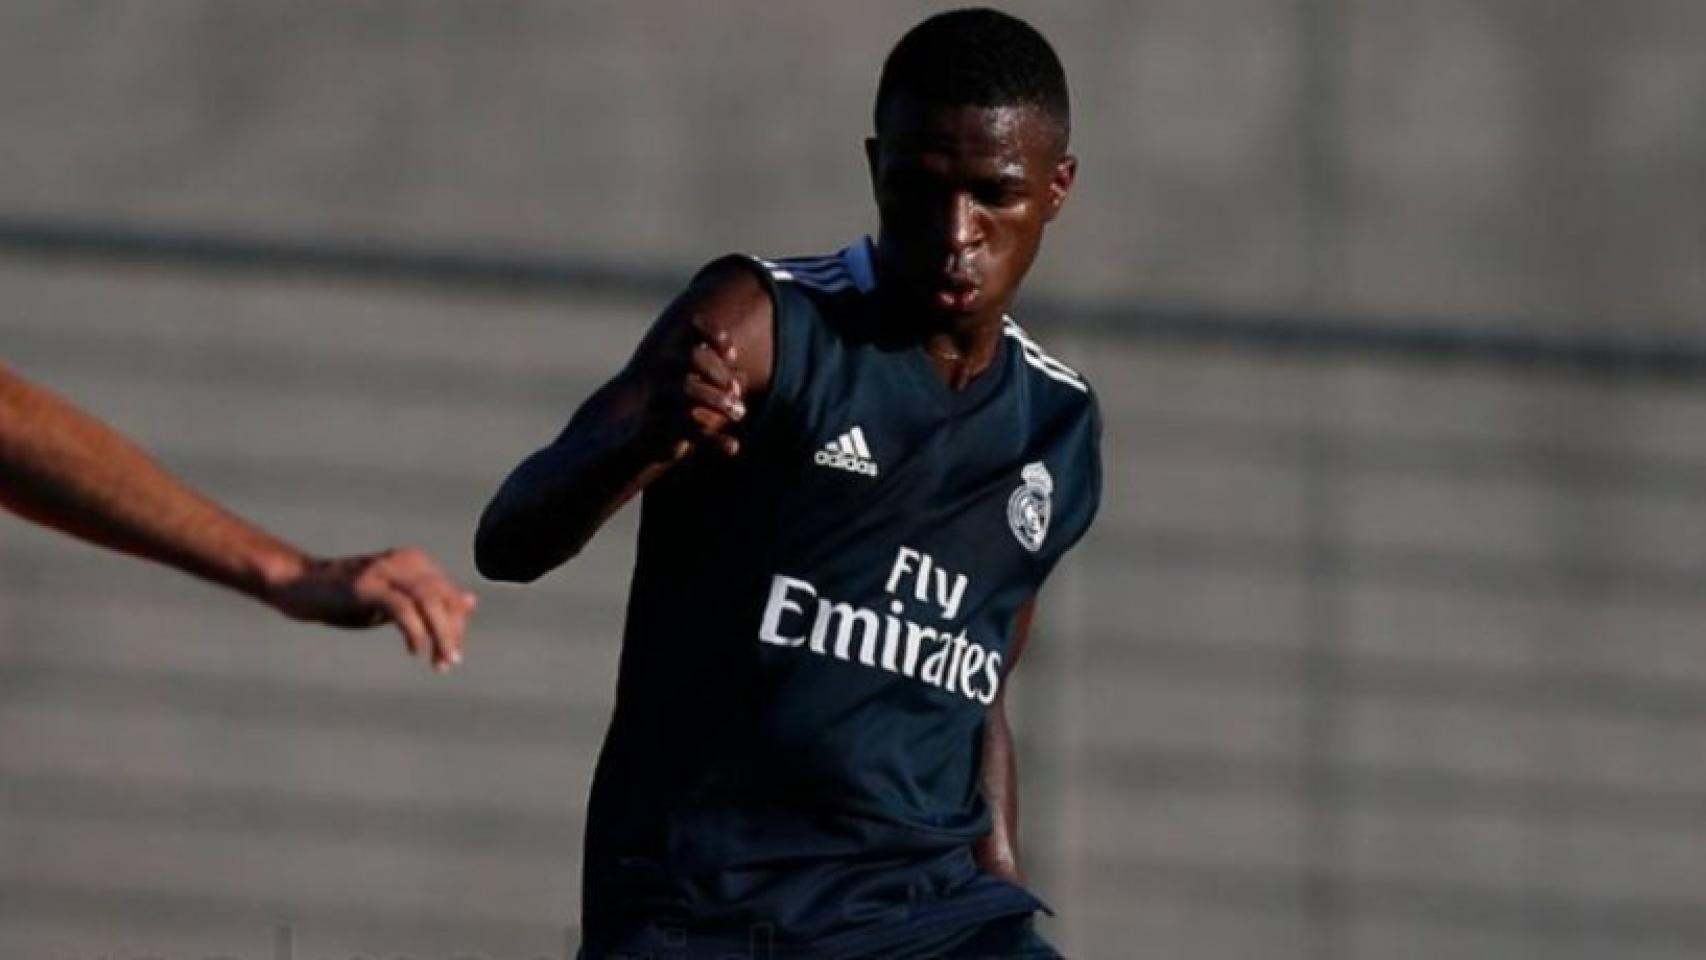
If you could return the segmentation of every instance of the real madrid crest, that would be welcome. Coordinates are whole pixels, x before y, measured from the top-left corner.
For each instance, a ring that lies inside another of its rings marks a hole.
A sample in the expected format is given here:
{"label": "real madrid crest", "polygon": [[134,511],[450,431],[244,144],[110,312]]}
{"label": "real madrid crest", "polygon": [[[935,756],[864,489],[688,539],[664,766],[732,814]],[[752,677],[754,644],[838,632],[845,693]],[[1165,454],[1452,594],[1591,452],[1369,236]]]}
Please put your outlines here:
{"label": "real madrid crest", "polygon": [[1046,536],[1051,514],[1051,497],[1054,485],[1052,478],[1045,465],[1039,461],[1025,466],[1021,472],[1022,483],[1009,498],[1007,512],[1010,527],[1021,545],[1031,552],[1039,551]]}

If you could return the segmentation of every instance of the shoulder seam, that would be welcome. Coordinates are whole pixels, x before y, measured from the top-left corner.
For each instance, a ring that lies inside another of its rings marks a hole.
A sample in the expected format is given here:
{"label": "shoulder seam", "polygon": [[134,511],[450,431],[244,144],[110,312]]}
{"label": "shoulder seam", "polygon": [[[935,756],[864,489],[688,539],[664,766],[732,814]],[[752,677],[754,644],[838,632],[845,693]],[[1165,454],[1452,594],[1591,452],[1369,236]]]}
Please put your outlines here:
{"label": "shoulder seam", "polygon": [[1080,373],[1047,353],[1011,317],[1004,317],[1003,327],[1005,335],[1012,338],[1019,346],[1024,360],[1031,366],[1050,378],[1085,393],[1089,392],[1088,382]]}

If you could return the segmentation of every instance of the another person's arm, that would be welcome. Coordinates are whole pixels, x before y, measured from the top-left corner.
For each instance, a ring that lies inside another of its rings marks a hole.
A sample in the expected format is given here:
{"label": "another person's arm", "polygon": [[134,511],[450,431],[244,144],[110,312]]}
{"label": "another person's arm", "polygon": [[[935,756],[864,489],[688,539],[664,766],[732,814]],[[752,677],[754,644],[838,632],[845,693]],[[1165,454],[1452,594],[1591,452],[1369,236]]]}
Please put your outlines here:
{"label": "another person's arm", "polygon": [[732,457],[740,450],[735,424],[746,416],[747,403],[762,397],[770,382],[774,336],[770,295],[748,269],[731,266],[707,273],[663,312],[622,371],[586,400],[553,443],[530,456],[513,470],[481,515],[475,543],[476,564],[483,575],[496,580],[531,581],[573,557],[616,510],[678,462],[702,448]]}
{"label": "another person's arm", "polygon": [[1011,679],[1026,646],[1035,610],[1035,598],[1024,605],[1018,613],[1005,678],[988,713],[983,744],[982,775],[982,790],[992,816],[992,831],[976,845],[974,852],[977,863],[987,872],[1016,883],[1022,882],[1018,840],[1018,790],[1014,744],[1005,709],[1005,702]]}
{"label": "another person's arm", "polygon": [[359,557],[315,558],[226,510],[173,477],[124,436],[54,394],[0,366],[0,506],[40,524],[105,547],[159,562],[259,599],[292,618],[345,627],[365,627],[395,621],[412,653],[430,651],[434,666],[443,669],[458,661],[466,621],[475,597],[459,589],[418,549],[400,549]]}

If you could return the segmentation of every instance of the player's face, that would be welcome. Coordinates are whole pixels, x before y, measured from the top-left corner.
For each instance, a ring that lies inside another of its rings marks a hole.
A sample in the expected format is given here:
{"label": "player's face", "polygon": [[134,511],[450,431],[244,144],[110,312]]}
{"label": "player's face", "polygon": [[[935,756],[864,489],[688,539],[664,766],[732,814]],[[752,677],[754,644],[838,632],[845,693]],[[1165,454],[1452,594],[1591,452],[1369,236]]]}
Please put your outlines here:
{"label": "player's face", "polygon": [[946,106],[902,95],[887,105],[877,137],[867,141],[867,152],[880,221],[878,248],[880,277],[885,290],[930,315],[951,321],[998,319],[1007,309],[1037,254],[1045,226],[1061,210],[1075,175],[1076,160],[1063,153],[1058,130],[1043,112],[1032,106]]}

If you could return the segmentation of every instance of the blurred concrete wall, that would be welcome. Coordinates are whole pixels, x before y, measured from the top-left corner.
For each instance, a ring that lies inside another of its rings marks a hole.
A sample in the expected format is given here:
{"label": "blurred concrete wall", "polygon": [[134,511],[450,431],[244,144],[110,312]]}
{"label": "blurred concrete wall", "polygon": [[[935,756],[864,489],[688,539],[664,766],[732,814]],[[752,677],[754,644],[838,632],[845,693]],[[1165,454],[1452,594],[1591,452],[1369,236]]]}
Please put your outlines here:
{"label": "blurred concrete wall", "polygon": [[[355,237],[405,237],[694,264],[727,247],[787,251],[830,248],[871,223],[860,151],[877,70],[891,43],[930,3],[407,2],[370,0],[265,4],[174,1],[148,4],[12,2],[0,11],[0,212],[92,217]],[[1046,287],[1077,297],[1688,329],[1706,309],[1706,8],[1691,0],[1436,0],[1084,0],[1016,3],[1058,42],[1075,87],[1082,189],[1044,264]]]}
{"label": "blurred concrete wall", "polygon": [[[1706,779],[1697,758],[1705,713],[1706,391],[1689,381],[1137,341],[1021,314],[1054,352],[1088,371],[1107,408],[1108,503],[1099,528],[1049,588],[1039,637],[1018,684],[1028,859],[1070,956],[1211,958],[1694,957],[1706,951]],[[282,935],[298,957],[556,957],[573,938],[582,803],[609,702],[632,528],[627,516],[576,566],[529,590],[488,588],[468,668],[444,681],[403,660],[394,637],[304,630],[192,582],[0,522],[0,955],[18,958],[276,956]],[[281,4],[10,4],[0,11],[0,215],[568,255],[681,272],[722,249],[823,250],[870,224],[858,151],[876,66],[919,4]],[[1696,4],[1158,2],[1022,6],[1060,42],[1077,86],[1085,180],[1048,253],[1041,285],[1057,297],[1101,304],[1185,303],[1235,310],[1353,312],[1371,325],[1406,319],[1697,336],[1706,296],[1706,9]],[[630,346],[658,299],[398,288],[302,273],[276,276],[0,258],[0,357],[106,415],[237,508],[324,552],[418,540],[464,577],[474,514],[506,467],[549,434]]]}
{"label": "blurred concrete wall", "polygon": [[[1016,684],[1028,869],[1060,915],[1048,927],[1073,956],[1237,958],[1684,958],[1706,950],[1706,770],[1697,759],[1705,723],[1706,393],[1693,386],[1474,365],[1384,362],[1045,335],[1099,385],[1107,416],[1107,503],[1098,528],[1048,587],[1037,641]],[[298,957],[555,958],[574,928],[584,791],[607,714],[632,533],[629,513],[576,564],[527,590],[487,586],[467,667],[445,680],[404,659],[395,636],[305,629],[177,576],[81,547],[15,522],[0,529],[0,955],[30,959],[276,957],[276,931],[287,928]],[[246,513],[326,552],[418,540],[469,578],[467,546],[476,509],[509,463],[545,438],[626,349],[655,302],[527,298],[78,264],[0,264],[7,361],[108,415],[178,470]]]}

